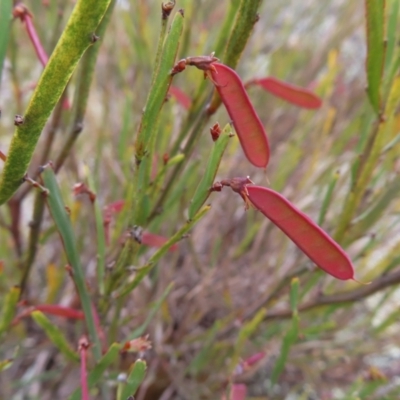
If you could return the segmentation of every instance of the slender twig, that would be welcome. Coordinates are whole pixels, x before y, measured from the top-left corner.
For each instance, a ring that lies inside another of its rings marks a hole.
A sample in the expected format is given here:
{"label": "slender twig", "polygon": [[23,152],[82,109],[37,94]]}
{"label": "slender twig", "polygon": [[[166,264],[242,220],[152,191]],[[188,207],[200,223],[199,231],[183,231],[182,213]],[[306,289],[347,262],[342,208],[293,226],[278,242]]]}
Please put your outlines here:
{"label": "slender twig", "polygon": [[[386,288],[396,285],[400,283],[400,269],[389,274],[381,276],[371,283],[372,284],[362,286],[354,290],[330,295],[320,295],[299,307],[299,312],[307,311],[319,307],[336,304],[354,303],[362,300]],[[270,312],[266,315],[265,320],[290,318],[292,316],[292,312],[289,308],[281,311]]]}
{"label": "slender twig", "polygon": [[34,206],[31,220],[29,226],[30,228],[28,244],[27,255],[24,264],[22,268],[22,275],[20,284],[21,288],[21,297],[26,289],[27,283],[31,269],[37,253],[38,245],[45,206],[45,202],[42,194],[38,191],[35,196]]}
{"label": "slender twig", "polygon": [[47,63],[49,58],[44,48],[43,47],[39,37],[37,34],[35,27],[33,23],[33,19],[32,15],[27,8],[27,7],[21,4],[17,4],[14,8],[13,13],[14,17],[19,18],[25,24],[27,31],[39,60],[44,67]]}
{"label": "slender twig", "polygon": [[11,218],[10,231],[14,241],[16,254],[19,259],[22,255],[22,240],[20,232],[20,227],[21,207],[21,203],[15,199],[11,199],[8,203]]}

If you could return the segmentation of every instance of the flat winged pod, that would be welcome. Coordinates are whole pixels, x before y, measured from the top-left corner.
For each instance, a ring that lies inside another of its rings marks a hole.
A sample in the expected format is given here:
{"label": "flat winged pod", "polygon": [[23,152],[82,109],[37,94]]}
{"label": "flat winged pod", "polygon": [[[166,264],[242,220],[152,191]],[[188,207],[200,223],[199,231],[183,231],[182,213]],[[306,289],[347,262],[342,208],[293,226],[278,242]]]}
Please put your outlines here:
{"label": "flat winged pod", "polygon": [[321,107],[322,101],[316,94],[309,90],[286,82],[273,77],[265,77],[267,78],[255,79],[249,82],[246,86],[253,84],[258,85],[267,91],[280,98],[288,102],[303,108],[310,109],[317,109]]}
{"label": "flat winged pod", "polygon": [[251,203],[287,235],[317,266],[336,278],[343,280],[354,279],[354,269],[351,260],[341,247],[321,228],[305,214],[298,209],[282,195],[268,188],[257,186],[246,186],[248,197]]}
{"label": "flat winged pod", "polygon": [[268,163],[270,155],[269,145],[266,133],[262,124],[249,98],[242,82],[237,73],[226,65],[214,62],[209,69],[209,73],[213,82],[232,121],[240,141],[242,147],[248,160],[255,166],[265,168]]}

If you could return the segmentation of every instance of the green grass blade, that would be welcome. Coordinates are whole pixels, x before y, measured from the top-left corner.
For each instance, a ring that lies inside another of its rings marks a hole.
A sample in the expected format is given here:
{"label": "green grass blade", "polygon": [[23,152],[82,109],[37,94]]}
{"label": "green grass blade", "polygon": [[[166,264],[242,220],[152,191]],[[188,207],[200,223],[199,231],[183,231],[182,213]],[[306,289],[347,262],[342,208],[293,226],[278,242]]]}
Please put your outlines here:
{"label": "green grass blade", "polygon": [[221,320],[217,320],[209,330],[204,336],[201,341],[202,345],[201,350],[197,354],[192,360],[189,365],[187,369],[192,375],[196,375],[208,364],[211,357],[217,336],[221,329],[222,329],[223,323]]}
{"label": "green grass blade", "polygon": [[290,302],[292,313],[296,313],[297,311],[297,307],[299,299],[299,278],[296,277],[292,279],[291,283],[290,298]]}
{"label": "green grass blade", "polygon": [[285,335],[282,341],[281,350],[278,358],[274,366],[273,370],[271,374],[271,383],[272,387],[276,384],[280,376],[284,369],[287,360],[289,355],[290,349],[296,342],[298,338],[299,326],[299,317],[297,309],[299,289],[299,282],[298,278],[293,278],[291,283],[290,300],[291,308],[293,313],[292,320],[292,325]]}
{"label": "green grass blade", "polygon": [[183,161],[185,157],[184,154],[179,154],[168,160],[168,162],[164,165],[162,166],[156,177],[152,183],[152,194],[159,190],[163,183],[168,169],[175,165],[179,164]]}
{"label": "green grass blade", "polygon": [[379,115],[381,108],[381,83],[384,63],[385,53],[384,35],[385,27],[385,0],[365,0],[367,39],[367,53],[366,68],[368,85],[367,90],[370,102],[375,112]]}
{"label": "green grass blade", "polygon": [[214,144],[209,157],[204,174],[195,192],[189,208],[189,219],[191,219],[206,201],[210,194],[210,188],[213,184],[216,175],[223,155],[228,143],[230,137],[232,137],[232,131],[230,125],[227,124],[218,139]]}
{"label": "green grass blade", "polygon": [[12,15],[12,0],[0,0],[0,86],[1,82],[2,73],[4,62],[6,55],[7,47],[9,39],[9,34],[11,25]]}
{"label": "green grass blade", "polygon": [[263,309],[259,310],[253,318],[242,326],[238,334],[238,338],[234,349],[234,353],[231,360],[230,365],[230,371],[234,371],[238,364],[245,345],[249,338],[254,334],[256,330],[263,321],[266,314],[266,308],[261,308]]}
{"label": "green grass blade", "polygon": [[20,286],[13,286],[5,297],[2,309],[0,320],[0,335],[7,330],[10,325],[15,314],[16,309],[20,294]]}
{"label": "green grass blade", "polygon": [[400,316],[400,309],[396,309],[388,315],[378,326],[374,328],[374,330],[375,334],[379,334],[383,332],[388,328],[392,326],[399,320]]}
{"label": "green grass blade", "polygon": [[143,324],[136,329],[130,334],[126,340],[127,341],[129,341],[137,338],[144,334],[147,328],[152,320],[171,291],[174,285],[174,283],[170,283],[163,293],[161,297],[158,299],[154,305],[150,306],[146,319]]}
{"label": "green grass blade", "polygon": [[295,314],[292,319],[292,326],[288,332],[285,335],[282,342],[281,349],[280,353],[272,372],[271,377],[271,382],[272,386],[276,384],[280,376],[284,369],[287,359],[289,355],[290,348],[296,343],[298,335],[299,315]]}
{"label": "green grass blade", "polygon": [[232,25],[233,25],[238,8],[240,4],[240,0],[231,0],[230,3],[228,12],[225,17],[224,23],[223,23],[221,28],[219,34],[215,47],[213,49],[217,57],[222,56],[228,43],[227,38],[231,30]]}
{"label": "green grass blade", "polygon": [[[88,376],[88,381],[87,379],[89,389],[95,386],[99,382],[104,379],[104,373],[111,364],[112,364],[119,358],[122,345],[118,343],[113,343],[108,350],[104,355],[98,362]],[[78,388],[71,394],[68,400],[81,400],[81,390],[82,389]]]}
{"label": "green grass blade", "polygon": [[67,25],[36,87],[24,116],[24,123],[16,128],[8,153],[7,158],[0,182],[0,205],[8,200],[20,185],[27,169],[41,132],[52,111],[60,98],[74,70],[83,54],[93,42],[93,36],[99,23],[103,17],[111,0],[79,0],[75,7]]}
{"label": "green grass blade", "polygon": [[11,367],[13,360],[11,359],[6,359],[4,360],[0,360],[0,372],[4,371]]}
{"label": "green grass blade", "polygon": [[122,399],[128,399],[130,395],[133,397],[139,386],[145,378],[146,368],[146,362],[141,360],[137,360],[134,364],[127,378],[126,384],[122,392]]}
{"label": "green grass blade", "polygon": [[335,171],[327,188],[327,190],[323,200],[317,224],[321,226],[324,222],[325,218],[327,212],[332,199],[333,192],[336,186],[336,184],[340,175],[339,171]]}
{"label": "green grass blade", "polygon": [[[105,255],[106,245],[103,215],[98,199],[97,196],[93,204],[95,213],[96,228],[97,236],[97,278],[99,290],[99,294],[103,295],[105,290],[105,286],[104,282],[105,276]],[[89,172],[88,177],[89,188],[96,194],[96,190],[94,180],[91,174]]]}
{"label": "green grass blade", "polygon": [[45,332],[47,336],[60,351],[65,356],[72,361],[79,362],[80,359],[78,353],[73,350],[66,339],[61,330],[56,327],[53,322],[48,319],[41,311],[33,311],[31,315],[35,321]]}
{"label": "green grass blade", "polygon": [[53,170],[49,167],[43,171],[42,175],[45,186],[49,191],[46,200],[51,213],[62,239],[66,254],[73,271],[73,277],[83,309],[88,330],[93,347],[96,361],[101,357],[101,347],[95,326],[91,302],[86,286],[85,277],[79,256],[74,234],[70,220],[64,205],[59,187]]}
{"label": "green grass blade", "polygon": [[373,205],[369,208],[362,214],[354,220],[352,226],[350,230],[349,237],[355,238],[360,236],[366,233],[381,217],[383,213],[387,210],[389,206],[392,201],[398,199],[400,191],[400,179],[396,179],[387,185],[383,191],[383,192],[376,201],[374,201]]}
{"label": "green grass blade", "polygon": [[399,12],[400,0],[392,0],[389,8],[388,6],[387,27],[387,33],[386,35],[387,39],[387,43],[385,65],[385,72],[387,72],[392,64],[394,54],[395,54],[396,43],[397,33],[397,21],[399,16]]}

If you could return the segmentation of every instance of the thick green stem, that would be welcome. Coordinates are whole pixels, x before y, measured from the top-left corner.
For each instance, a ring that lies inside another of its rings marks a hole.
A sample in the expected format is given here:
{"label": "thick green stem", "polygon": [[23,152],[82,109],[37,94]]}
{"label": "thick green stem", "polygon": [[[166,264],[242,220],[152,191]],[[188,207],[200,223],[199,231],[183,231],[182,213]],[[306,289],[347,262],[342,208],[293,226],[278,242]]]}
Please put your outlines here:
{"label": "thick green stem", "polygon": [[104,15],[111,0],[79,0],[75,7],[68,23],[37,85],[22,121],[17,127],[11,143],[4,169],[0,182],[0,204],[6,202],[18,188],[27,169],[41,132],[52,111],[60,98],[75,68],[83,54],[95,42],[95,31]]}

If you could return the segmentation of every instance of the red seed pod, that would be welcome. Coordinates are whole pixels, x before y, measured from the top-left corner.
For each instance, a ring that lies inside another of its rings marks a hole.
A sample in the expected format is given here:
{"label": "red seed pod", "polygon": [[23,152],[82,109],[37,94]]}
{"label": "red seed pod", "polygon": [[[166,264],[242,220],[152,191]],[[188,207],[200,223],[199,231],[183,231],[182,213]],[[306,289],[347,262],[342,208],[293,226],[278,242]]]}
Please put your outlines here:
{"label": "red seed pod", "polygon": [[210,132],[212,137],[212,140],[215,142],[219,137],[222,131],[222,130],[218,122],[217,122],[210,128]]}
{"label": "red seed pod", "polygon": [[247,186],[248,197],[252,204],[276,225],[319,267],[336,278],[343,280],[354,279],[354,269],[350,259],[341,247],[321,228],[306,215],[298,209],[284,197],[280,194],[268,188],[257,186]]}
{"label": "red seed pod", "polygon": [[163,164],[166,165],[168,163],[169,159],[170,158],[168,153],[164,153],[163,156]]}
{"label": "red seed pod", "polygon": [[310,109],[317,109],[321,107],[322,101],[316,94],[309,90],[289,83],[285,82],[273,77],[269,77],[265,78],[252,80],[249,84],[256,84],[260,86],[274,95],[288,102],[303,108]]}
{"label": "red seed pod", "polygon": [[235,71],[225,65],[215,62],[214,61],[208,71],[212,80],[232,121],[239,138],[242,147],[248,160],[255,166],[264,168],[268,164],[270,152],[268,140],[263,126],[248,96],[241,80]]}

